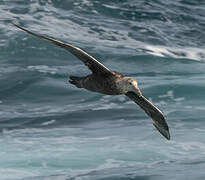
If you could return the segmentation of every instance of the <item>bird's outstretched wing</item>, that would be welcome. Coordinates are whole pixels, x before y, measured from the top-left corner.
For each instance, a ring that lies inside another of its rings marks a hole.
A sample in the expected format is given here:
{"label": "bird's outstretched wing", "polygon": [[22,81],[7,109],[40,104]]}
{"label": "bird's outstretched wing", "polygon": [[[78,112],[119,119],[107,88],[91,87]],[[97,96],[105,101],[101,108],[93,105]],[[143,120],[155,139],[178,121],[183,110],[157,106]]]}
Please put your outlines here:
{"label": "bird's outstretched wing", "polygon": [[22,30],[30,34],[35,36],[49,41],[65,49],[82,61],[93,73],[98,74],[108,75],[113,75],[113,72],[103,65],[90,55],[81,49],[70,44],[62,42],[61,41],[38,34],[37,34],[26,29],[18,25],[14,24],[13,25]]}
{"label": "bird's outstretched wing", "polygon": [[148,100],[143,96],[140,96],[133,92],[130,92],[126,93],[127,96],[142,108],[149,117],[153,120],[153,124],[156,128],[163,136],[169,140],[170,140],[170,137],[169,128],[163,115],[161,111],[156,107]]}

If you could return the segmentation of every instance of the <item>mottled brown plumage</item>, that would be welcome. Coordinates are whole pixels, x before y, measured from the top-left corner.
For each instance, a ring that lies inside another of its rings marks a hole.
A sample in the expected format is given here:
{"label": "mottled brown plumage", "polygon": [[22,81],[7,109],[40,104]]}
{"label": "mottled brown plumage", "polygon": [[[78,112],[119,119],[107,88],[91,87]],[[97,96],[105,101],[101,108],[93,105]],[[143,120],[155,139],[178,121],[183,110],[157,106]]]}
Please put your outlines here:
{"label": "mottled brown plumage", "polygon": [[97,73],[93,72],[93,73],[85,77],[80,77],[70,76],[69,82],[72,84],[76,85],[79,88],[84,88],[90,91],[98,92],[103,94],[112,95],[116,95],[123,94],[117,87],[117,83],[116,83],[118,79],[123,79],[124,76],[121,74],[113,71],[112,74],[108,75],[100,74],[99,72]]}
{"label": "mottled brown plumage", "polygon": [[69,82],[79,88],[83,88],[92,91],[110,95],[118,95],[123,94],[127,96],[142,108],[145,112],[153,121],[154,126],[158,129],[161,134],[169,140],[170,138],[169,129],[162,112],[143,96],[139,88],[136,80],[130,77],[126,77],[118,72],[113,71],[109,69],[99,62],[93,57],[81,49],[70,44],[59,41],[45,36],[34,33],[15,24],[13,25],[28,33],[38,37],[49,41],[63,48],[71,53],[83,62],[92,72],[92,74],[82,77],[70,76]]}

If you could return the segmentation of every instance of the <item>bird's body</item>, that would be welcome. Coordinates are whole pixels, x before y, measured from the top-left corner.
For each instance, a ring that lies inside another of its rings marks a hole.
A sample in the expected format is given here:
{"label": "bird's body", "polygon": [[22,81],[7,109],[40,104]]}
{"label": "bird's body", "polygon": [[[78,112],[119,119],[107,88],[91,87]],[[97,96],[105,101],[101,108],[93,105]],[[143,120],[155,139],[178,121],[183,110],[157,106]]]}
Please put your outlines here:
{"label": "bird's body", "polygon": [[72,84],[76,85],[76,87],[81,88],[88,89],[86,90],[97,92],[104,94],[111,95],[117,95],[122,94],[120,91],[120,89],[118,89],[116,81],[117,77],[115,75],[105,76],[104,76],[92,74],[85,77],[80,77],[70,76],[70,78],[69,82]]}
{"label": "bird's body", "polygon": [[161,134],[168,139],[170,139],[169,129],[162,112],[143,96],[139,88],[136,80],[130,77],[127,77],[117,72],[113,71],[109,69],[99,62],[94,58],[79,48],[72,45],[44,36],[34,33],[15,24],[14,25],[18,28],[40,38],[45,39],[67,50],[83,62],[93,73],[84,77],[69,76],[69,82],[79,88],[83,88],[91,91],[109,95],[118,95],[123,94],[127,96],[142,108],[145,112],[153,121],[154,126],[158,129]]}
{"label": "bird's body", "polygon": [[[69,82],[72,84],[76,85],[76,87],[81,88],[88,89],[86,90],[97,92],[108,95],[117,95],[124,94],[124,89],[123,85],[124,79],[128,78],[119,73],[113,71],[112,74],[108,75],[98,74],[93,73],[87,76],[83,77],[70,76],[69,78]],[[131,77],[130,79],[129,77],[130,81],[132,81]]]}

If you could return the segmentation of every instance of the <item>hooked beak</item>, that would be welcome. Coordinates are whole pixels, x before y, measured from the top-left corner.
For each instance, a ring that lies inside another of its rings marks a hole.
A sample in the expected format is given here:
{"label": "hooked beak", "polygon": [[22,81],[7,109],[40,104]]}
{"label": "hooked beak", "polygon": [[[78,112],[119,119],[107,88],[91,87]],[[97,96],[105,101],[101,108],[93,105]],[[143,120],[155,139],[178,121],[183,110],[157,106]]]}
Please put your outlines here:
{"label": "hooked beak", "polygon": [[149,117],[153,120],[153,124],[156,128],[166,139],[170,140],[170,137],[169,128],[163,115],[161,111],[156,107],[148,100],[143,96],[142,95],[140,96],[137,94],[133,92],[127,92],[126,95],[137,104],[142,108]]}

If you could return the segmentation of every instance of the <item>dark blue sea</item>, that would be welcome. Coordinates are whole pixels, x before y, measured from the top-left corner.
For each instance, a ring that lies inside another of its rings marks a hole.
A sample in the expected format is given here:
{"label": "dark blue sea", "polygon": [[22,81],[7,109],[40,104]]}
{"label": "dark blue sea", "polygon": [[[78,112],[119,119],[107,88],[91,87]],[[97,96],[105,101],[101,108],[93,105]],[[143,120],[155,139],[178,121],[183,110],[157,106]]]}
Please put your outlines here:
{"label": "dark blue sea", "polygon": [[[7,180],[205,180],[205,175],[205,12],[205,0],[199,0],[38,0],[0,0],[0,180]],[[109,68],[136,79],[143,94],[159,108],[164,114],[170,129],[171,140],[167,141],[154,127],[150,118],[133,102],[124,95],[114,96],[104,95],[77,88],[68,83],[68,75],[83,76],[91,73],[83,63],[66,51],[44,40],[32,36],[16,28],[10,23],[15,23],[34,32],[67,42],[79,47],[89,53]]]}

